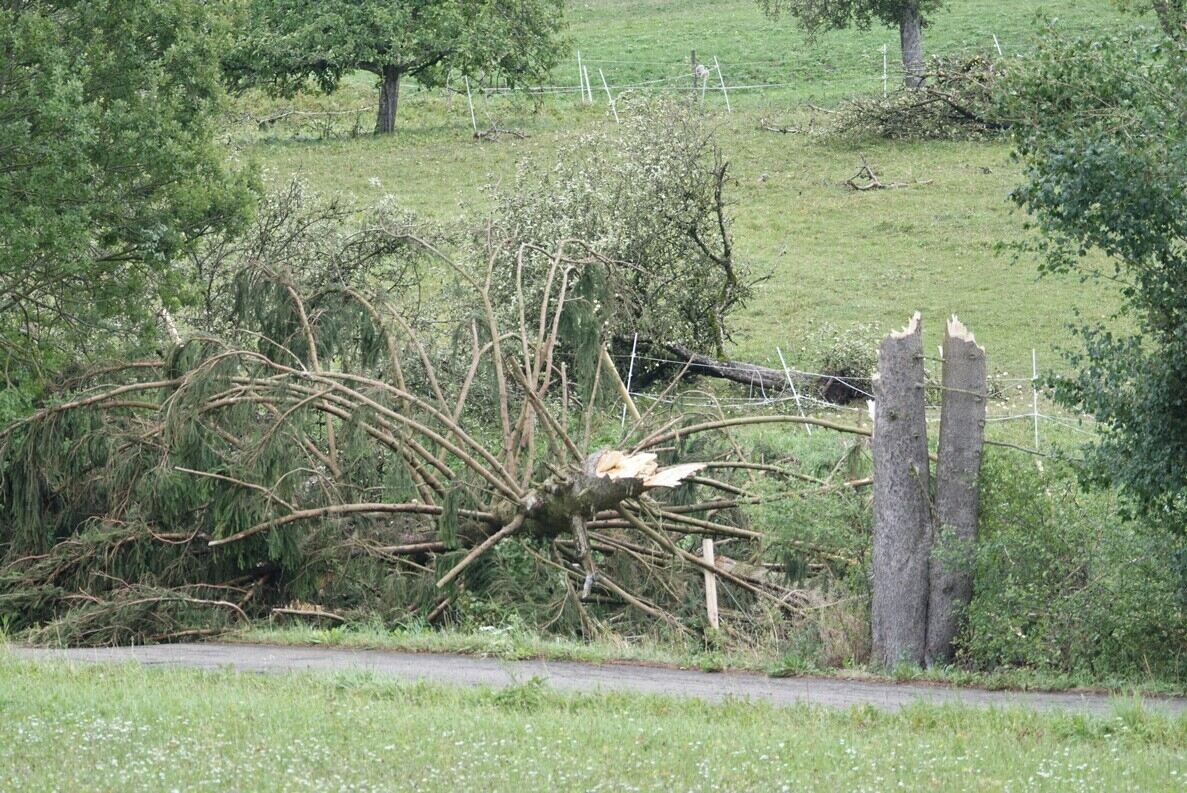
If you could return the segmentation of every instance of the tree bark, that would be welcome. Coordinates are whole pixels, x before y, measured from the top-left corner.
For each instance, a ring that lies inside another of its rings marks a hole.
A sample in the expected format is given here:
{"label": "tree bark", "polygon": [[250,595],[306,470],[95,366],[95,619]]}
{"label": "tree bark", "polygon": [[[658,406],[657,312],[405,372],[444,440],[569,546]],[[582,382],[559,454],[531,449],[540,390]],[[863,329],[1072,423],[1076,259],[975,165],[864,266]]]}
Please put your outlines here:
{"label": "tree bark", "polygon": [[[680,361],[690,363],[690,375],[712,377],[726,380],[759,389],[763,393],[773,396],[782,393],[788,386],[788,372],[783,369],[776,369],[740,361],[718,359],[696,352],[685,346],[674,343],[658,343],[647,341],[653,348],[661,348],[675,355]],[[838,375],[826,374],[808,376],[794,371],[791,376],[794,385],[803,391],[814,389],[818,398],[836,404],[846,404],[868,396],[861,386],[865,384],[863,378],[850,378]]]}
{"label": "tree bark", "polygon": [[953,656],[952,644],[957,632],[959,615],[972,593],[972,551],[976,541],[978,517],[978,480],[982,454],[986,409],[986,354],[965,326],[954,315],[948,322],[943,349],[943,392],[936,483],[936,518],[939,530],[930,565],[930,595],[929,599],[926,662],[930,666],[949,663]]}
{"label": "tree bark", "polygon": [[903,662],[922,666],[925,656],[929,586],[928,565],[933,534],[929,490],[929,463],[925,416],[923,352],[920,315],[916,313],[904,330],[892,333],[881,342],[875,386],[875,424],[873,441],[874,489],[872,636],[874,662],[888,670]]}
{"label": "tree bark", "polygon": [[922,37],[922,18],[916,6],[909,3],[903,7],[900,13],[900,40],[903,65],[906,73],[905,84],[908,89],[916,89],[922,84],[924,69]]}
{"label": "tree bark", "polygon": [[[788,386],[787,374],[781,369],[774,369],[744,362],[717,359],[698,353],[687,347],[674,343],[659,344],[678,358],[691,364],[690,373],[694,375],[710,376],[757,388],[772,395],[779,393]],[[810,384],[802,380],[796,386],[806,386]]]}
{"label": "tree bark", "polygon": [[388,134],[394,131],[399,95],[399,85],[401,73],[395,66],[383,66],[381,78],[379,107],[375,132],[377,134]]}

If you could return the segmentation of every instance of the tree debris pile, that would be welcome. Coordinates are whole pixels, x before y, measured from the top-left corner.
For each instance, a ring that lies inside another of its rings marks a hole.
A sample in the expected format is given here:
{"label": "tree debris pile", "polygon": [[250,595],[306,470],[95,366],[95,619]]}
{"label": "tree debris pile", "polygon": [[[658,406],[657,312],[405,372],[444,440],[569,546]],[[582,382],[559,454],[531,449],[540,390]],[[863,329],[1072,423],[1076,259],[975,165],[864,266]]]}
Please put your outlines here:
{"label": "tree debris pile", "polygon": [[1011,125],[1002,111],[995,91],[1003,76],[1002,61],[978,55],[970,57],[951,56],[935,57],[930,60],[919,88],[899,88],[887,96],[852,98],[844,104],[834,118],[833,132],[843,135],[915,140],[985,139],[998,135]]}
{"label": "tree debris pile", "polygon": [[[730,431],[748,424],[817,420],[779,414],[728,419],[719,413],[638,412],[606,352],[605,337],[583,346],[563,344],[575,313],[591,311],[572,273],[612,265],[580,245],[531,250],[549,261],[537,313],[528,313],[521,293],[513,326],[492,299],[497,264],[507,253],[496,239],[479,267],[457,263],[431,246],[390,230],[347,238],[358,259],[321,253],[336,264],[333,279],[276,263],[311,246],[280,223],[271,233],[285,241],[213,258],[229,269],[210,275],[210,293],[234,294],[233,309],[186,320],[202,327],[158,359],[117,363],[79,374],[57,402],[0,431],[3,509],[0,537],[0,611],[39,641],[91,644],[161,641],[211,634],[273,612],[398,621],[445,619],[470,598],[533,610],[540,628],[594,634],[608,627],[688,633],[703,622],[703,571],[715,571],[739,626],[771,614],[802,615],[822,599],[770,558],[781,549],[748,524],[747,506],[795,496],[792,482],[814,491],[852,489],[844,480],[787,477],[777,466],[749,461]],[[450,312],[410,286],[398,294],[374,288],[376,267],[428,255]],[[714,567],[698,554],[702,535],[726,544]],[[818,570],[844,564],[804,550]],[[620,432],[617,412],[624,400],[630,411]],[[760,482],[775,471],[780,485]]]}

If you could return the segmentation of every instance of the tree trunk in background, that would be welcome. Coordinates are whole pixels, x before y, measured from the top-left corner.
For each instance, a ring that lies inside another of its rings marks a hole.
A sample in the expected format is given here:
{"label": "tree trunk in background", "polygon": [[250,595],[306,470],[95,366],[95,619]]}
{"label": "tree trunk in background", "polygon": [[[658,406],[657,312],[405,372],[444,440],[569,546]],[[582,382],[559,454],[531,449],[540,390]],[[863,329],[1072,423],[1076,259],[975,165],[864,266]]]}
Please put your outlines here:
{"label": "tree trunk in background", "polygon": [[943,347],[942,383],[943,387],[935,498],[938,531],[930,565],[930,595],[928,614],[926,661],[928,666],[948,664],[953,658],[952,644],[957,632],[959,613],[968,602],[972,592],[972,554],[976,541],[978,518],[978,480],[981,462],[986,412],[986,354],[965,326],[954,316],[949,320]]}
{"label": "tree trunk in background", "polygon": [[903,65],[906,73],[905,80],[906,88],[915,89],[921,85],[924,68],[922,36],[922,18],[917,8],[913,5],[908,5],[903,7],[900,18],[900,40]]}
{"label": "tree trunk in background", "polygon": [[393,66],[385,66],[381,76],[380,101],[375,132],[377,134],[393,133],[398,104],[399,92],[400,71]]}
{"label": "tree trunk in background", "polygon": [[929,586],[929,556],[933,536],[929,489],[929,463],[925,413],[923,353],[920,316],[917,312],[903,331],[892,333],[881,342],[875,386],[875,425],[873,442],[874,488],[872,636],[874,662],[887,670],[903,662],[922,666],[925,656]]}

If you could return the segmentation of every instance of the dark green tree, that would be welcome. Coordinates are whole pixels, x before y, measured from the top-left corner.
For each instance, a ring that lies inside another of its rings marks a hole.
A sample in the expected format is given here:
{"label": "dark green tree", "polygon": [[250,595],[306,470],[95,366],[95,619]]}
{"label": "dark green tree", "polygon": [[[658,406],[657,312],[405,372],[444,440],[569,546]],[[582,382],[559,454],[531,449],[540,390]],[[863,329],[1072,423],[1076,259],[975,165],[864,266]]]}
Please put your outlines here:
{"label": "dark green tree", "polygon": [[1045,272],[1076,273],[1086,279],[1109,278],[1119,283],[1123,304],[1118,321],[1078,327],[1083,346],[1069,356],[1077,374],[1058,380],[1056,394],[1062,404],[1096,416],[1101,432],[1090,453],[1091,470],[1099,480],[1123,489],[1142,510],[1187,506],[1187,182],[1182,165],[1187,161],[1187,56],[1173,40],[1139,31],[1127,35],[1093,40],[1060,40],[1054,33],[1047,37],[1028,68],[1019,69],[1006,83],[1006,112],[1017,121],[1017,151],[1026,168],[1026,183],[1014,192],[1014,200],[1032,215]]}
{"label": "dark green tree", "polygon": [[54,2],[2,0],[0,4],[0,371],[5,377],[0,418],[11,415],[59,363],[142,336],[153,327],[154,314],[183,295],[184,278],[173,262],[197,237],[239,223],[251,204],[247,177],[229,172],[213,140],[212,114],[223,99],[217,60],[225,32],[212,6],[191,0]]}
{"label": "dark green tree", "polygon": [[906,75],[905,82],[909,88],[918,87],[922,80],[924,62],[922,36],[923,27],[928,23],[927,16],[940,8],[945,0],[758,0],[760,7],[771,17],[785,12],[795,17],[810,35],[826,30],[838,30],[853,27],[867,29],[875,22],[899,27],[902,61]]}
{"label": "dark green tree", "polygon": [[326,93],[335,90],[345,75],[359,69],[378,76],[380,96],[375,133],[393,132],[402,78],[412,76],[425,85],[439,85],[448,73],[512,82],[546,75],[563,51],[559,38],[563,17],[563,0],[248,0],[241,27],[245,33],[224,63],[228,77],[236,87],[260,84],[279,95],[291,95],[311,81]]}

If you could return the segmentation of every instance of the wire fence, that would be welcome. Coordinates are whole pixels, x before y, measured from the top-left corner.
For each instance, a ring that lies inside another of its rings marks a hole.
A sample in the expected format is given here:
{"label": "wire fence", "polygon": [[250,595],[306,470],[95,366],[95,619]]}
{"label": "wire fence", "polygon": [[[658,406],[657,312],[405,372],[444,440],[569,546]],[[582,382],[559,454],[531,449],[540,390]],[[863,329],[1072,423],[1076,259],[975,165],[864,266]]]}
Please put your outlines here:
{"label": "wire fence", "polygon": [[[632,381],[641,363],[669,367],[677,371],[719,376],[720,364],[650,354],[622,353],[612,355],[632,399],[641,403],[659,403],[687,409],[701,409],[738,413],[794,409],[802,415],[812,413],[847,414],[872,423],[874,388],[872,376],[841,376],[801,369],[788,365],[782,349],[776,346],[776,354],[785,378],[778,388],[767,388],[760,384],[748,386],[748,393],[722,393],[693,389],[677,393],[642,390],[633,387]],[[989,401],[986,419],[987,424],[1027,423],[1033,433],[1033,448],[1017,447],[1022,451],[1043,454],[1043,425],[1048,424],[1089,437],[1095,436],[1094,419],[1086,415],[1056,415],[1043,395],[1043,378],[1039,371],[1037,350],[1032,350],[1029,376],[993,375],[988,378]],[[849,404],[837,404],[805,391],[802,386],[811,383],[822,386],[832,381],[842,384],[858,396]],[[943,390],[938,372],[939,358],[928,358],[925,362],[933,365],[926,373],[925,388],[937,396],[927,403],[928,423],[940,422],[938,394]],[[1018,397],[1024,400],[1030,410],[1019,410]],[[769,373],[777,367],[755,364]],[[1017,392],[1012,400],[1009,395],[1011,390]]]}
{"label": "wire fence", "polygon": [[[704,99],[713,95],[728,114],[734,111],[731,95],[768,97],[798,93],[809,98],[827,95],[890,93],[909,76],[893,48],[888,44],[860,54],[845,73],[833,73],[833,65],[817,60],[798,60],[792,57],[725,61],[715,54],[698,63],[694,53],[669,60],[601,58],[575,53],[574,81],[535,85],[489,85],[472,82],[467,78],[447,80],[443,88],[415,88],[405,91],[401,103],[446,100],[451,109],[457,97],[466,100],[469,125],[476,136],[480,134],[480,121],[486,123],[507,109],[492,103],[502,98],[575,99],[580,105],[604,105],[617,122],[621,121],[618,103],[630,94],[690,94]],[[363,132],[363,119],[376,111],[368,107],[352,109],[286,109],[262,119],[243,112],[240,119],[268,127],[281,122],[300,125],[327,138],[346,116],[353,116],[353,134]],[[980,35],[981,44],[943,48],[941,56],[1006,56],[996,34]],[[553,71],[554,77],[571,70],[564,64]],[[1009,55],[1021,57],[1025,54],[1016,50]]]}

